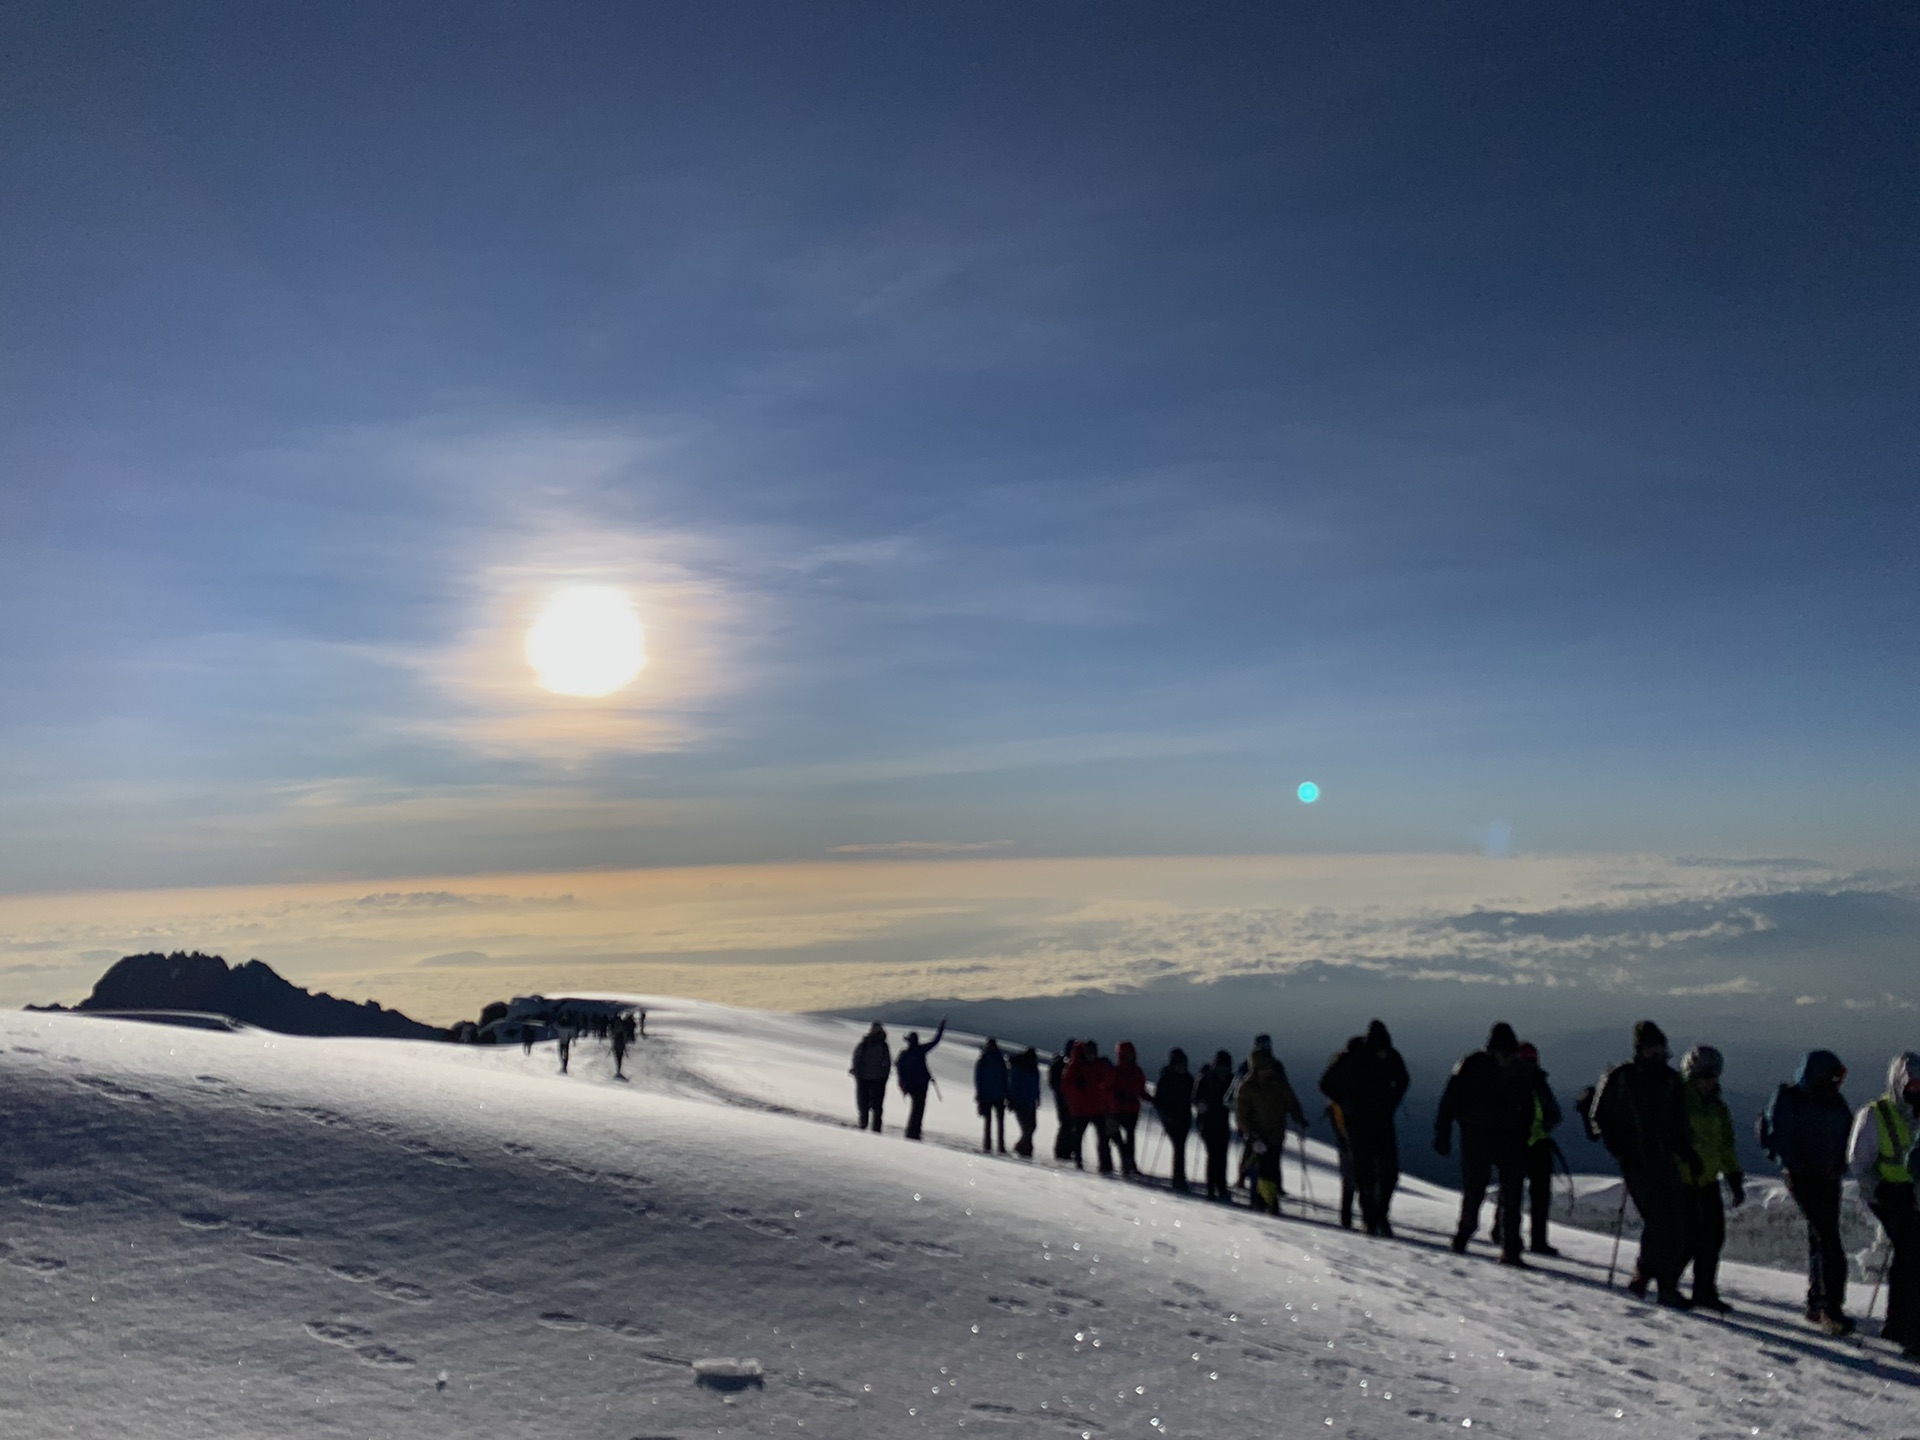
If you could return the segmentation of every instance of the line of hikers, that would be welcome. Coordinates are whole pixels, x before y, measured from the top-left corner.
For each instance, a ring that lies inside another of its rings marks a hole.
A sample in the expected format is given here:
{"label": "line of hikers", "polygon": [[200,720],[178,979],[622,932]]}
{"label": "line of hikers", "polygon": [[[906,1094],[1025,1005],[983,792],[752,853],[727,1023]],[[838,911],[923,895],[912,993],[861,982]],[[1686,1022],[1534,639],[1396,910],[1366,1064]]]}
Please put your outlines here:
{"label": "line of hikers", "polygon": [[[1624,1189],[1643,1221],[1629,1291],[1675,1309],[1731,1310],[1716,1286],[1726,1227],[1722,1182],[1735,1208],[1746,1199],[1733,1118],[1720,1090],[1724,1058],[1712,1045],[1695,1046],[1674,1069],[1666,1036],[1652,1020],[1632,1027],[1632,1059],[1609,1069],[1574,1102],[1590,1137],[1603,1143],[1620,1166]],[[1814,1050],[1775,1093],[1758,1122],[1758,1137],[1806,1219],[1809,1241],[1808,1322],[1837,1337],[1855,1329],[1844,1307],[1848,1263],[1840,1235],[1842,1179],[1852,1176],[1889,1239],[1888,1316],[1881,1334],[1920,1359],[1920,1217],[1913,1155],[1920,1118],[1920,1052],[1894,1057],[1883,1094],[1855,1111],[1840,1094],[1847,1070],[1831,1051]],[[1044,1067],[1058,1117],[1054,1156],[1083,1169],[1090,1138],[1100,1173],[1141,1174],[1135,1138],[1143,1107],[1151,1105],[1171,1146],[1171,1187],[1187,1194],[1186,1143],[1196,1129],[1204,1148],[1206,1198],[1231,1202],[1227,1173],[1233,1132],[1243,1139],[1239,1182],[1250,1187],[1253,1208],[1278,1215],[1282,1193],[1281,1162],[1290,1124],[1303,1136],[1310,1122],[1267,1035],[1237,1067],[1224,1049],[1194,1075],[1184,1051],[1175,1047],[1151,1087],[1132,1043],[1122,1041],[1109,1061],[1091,1039],[1069,1039]],[[1553,1256],[1547,1225],[1558,1148],[1551,1135],[1565,1118],[1536,1050],[1503,1021],[1450,1073],[1435,1120],[1434,1148],[1446,1157],[1459,1130],[1462,1197],[1452,1249],[1463,1254],[1474,1237],[1487,1191],[1496,1188],[1493,1228],[1502,1264],[1525,1268],[1524,1252]],[[1395,1116],[1411,1083],[1406,1066],[1381,1020],[1334,1055],[1319,1081],[1341,1166],[1340,1224],[1351,1229],[1356,1202],[1367,1234],[1391,1238],[1390,1205],[1400,1177]],[[1042,1058],[1031,1046],[1010,1055],[989,1037],[974,1065],[974,1100],[983,1124],[982,1149],[1007,1153],[1005,1115],[1011,1109],[1019,1131],[1012,1153],[1031,1159],[1041,1092]],[[906,1137],[920,1140],[931,1073],[925,1056],[945,1037],[944,1019],[930,1042],[910,1032],[896,1061],[877,1022],[852,1054],[860,1126],[878,1134],[890,1075],[911,1102]],[[1691,1266],[1691,1294],[1679,1287]]]}

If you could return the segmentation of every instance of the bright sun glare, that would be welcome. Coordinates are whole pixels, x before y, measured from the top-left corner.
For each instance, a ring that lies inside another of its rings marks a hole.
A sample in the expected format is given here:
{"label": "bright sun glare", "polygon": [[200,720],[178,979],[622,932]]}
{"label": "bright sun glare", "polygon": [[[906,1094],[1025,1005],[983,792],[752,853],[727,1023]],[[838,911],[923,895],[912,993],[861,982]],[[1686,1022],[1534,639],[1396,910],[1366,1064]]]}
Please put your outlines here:
{"label": "bright sun glare", "polygon": [[557,694],[579,697],[604,697],[630,684],[647,664],[643,629],[627,592],[612,586],[575,586],[560,590],[548,601],[526,635],[525,654],[543,688]]}

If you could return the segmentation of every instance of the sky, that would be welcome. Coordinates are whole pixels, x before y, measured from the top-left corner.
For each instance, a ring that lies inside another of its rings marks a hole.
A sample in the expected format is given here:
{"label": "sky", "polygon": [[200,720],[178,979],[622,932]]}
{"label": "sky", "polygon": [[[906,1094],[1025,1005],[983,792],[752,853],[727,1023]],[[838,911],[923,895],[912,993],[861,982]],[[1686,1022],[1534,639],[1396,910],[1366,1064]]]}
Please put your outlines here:
{"label": "sky", "polygon": [[[79,926],[107,893],[337,884],[362,895],[433,878],[640,872],[1132,857],[1351,856],[1350,878],[1381,857],[1783,859],[1852,876],[1920,871],[1916,357],[1920,26],[1893,6],[1494,6],[412,5],[21,5],[8,10],[0,152],[9,216],[0,265],[0,892],[58,898]],[[521,647],[548,598],[572,584],[620,587],[645,627],[649,665],[632,686],[597,701],[541,691]],[[866,880],[827,883],[857,913]]]}

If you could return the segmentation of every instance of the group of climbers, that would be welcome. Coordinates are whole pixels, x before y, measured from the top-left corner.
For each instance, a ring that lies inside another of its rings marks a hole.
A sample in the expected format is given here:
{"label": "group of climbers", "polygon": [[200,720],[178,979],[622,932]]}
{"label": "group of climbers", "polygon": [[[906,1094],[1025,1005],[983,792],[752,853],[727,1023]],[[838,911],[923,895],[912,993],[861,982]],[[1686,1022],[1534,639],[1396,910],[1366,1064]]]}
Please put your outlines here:
{"label": "group of climbers", "polygon": [[[1675,1309],[1729,1310],[1717,1287],[1728,1202],[1738,1208],[1747,1195],[1731,1111],[1720,1093],[1725,1058],[1710,1044],[1691,1048],[1674,1068],[1666,1034],[1645,1019],[1633,1027],[1631,1059],[1610,1068],[1575,1103],[1589,1134],[1613,1155],[1642,1225],[1629,1291]],[[1808,1321],[1834,1336],[1853,1331],[1844,1305],[1848,1262],[1840,1234],[1842,1181],[1851,1175],[1891,1243],[1885,1335],[1920,1359],[1920,1214],[1912,1156],[1920,1123],[1920,1052],[1894,1058],[1884,1094],[1855,1111],[1840,1093],[1847,1070],[1832,1051],[1814,1050],[1778,1090],[1760,1120],[1758,1135],[1806,1220],[1809,1246]],[[1209,1200],[1229,1201],[1228,1158],[1234,1130],[1243,1138],[1240,1177],[1254,1208],[1278,1215],[1283,1193],[1281,1163],[1290,1127],[1304,1133],[1309,1119],[1266,1035],[1237,1067],[1224,1049],[1195,1073],[1176,1047],[1151,1087],[1132,1043],[1121,1041],[1110,1060],[1092,1039],[1070,1039],[1045,1067],[1058,1115],[1055,1158],[1085,1168],[1089,1140],[1099,1172],[1138,1176],[1137,1130],[1144,1105],[1151,1105],[1172,1148],[1171,1185],[1187,1193],[1187,1140],[1197,1130],[1205,1153],[1204,1191]],[[1463,1254],[1474,1237],[1489,1187],[1496,1191],[1493,1232],[1503,1265],[1525,1267],[1527,1254],[1554,1256],[1547,1224],[1562,1111],[1536,1050],[1503,1021],[1450,1074],[1436,1116],[1434,1148],[1448,1156],[1457,1129],[1463,1194],[1452,1248]],[[1355,1208],[1368,1235],[1392,1237],[1390,1210],[1400,1171],[1395,1119],[1411,1081],[1385,1024],[1377,1020],[1333,1056],[1319,1083],[1341,1158],[1340,1224],[1352,1228]],[[1011,1109],[1019,1126],[1013,1154],[1032,1158],[1043,1062],[1033,1047],[1010,1055],[989,1038],[974,1065],[975,1101],[983,1122],[982,1149],[1006,1154],[1005,1115]],[[877,1023],[855,1049],[852,1066],[861,1127],[878,1129],[890,1072],[910,1102],[907,1137],[919,1140],[931,1074],[925,1057],[944,1037],[945,1021],[927,1043],[911,1032],[897,1061]]]}

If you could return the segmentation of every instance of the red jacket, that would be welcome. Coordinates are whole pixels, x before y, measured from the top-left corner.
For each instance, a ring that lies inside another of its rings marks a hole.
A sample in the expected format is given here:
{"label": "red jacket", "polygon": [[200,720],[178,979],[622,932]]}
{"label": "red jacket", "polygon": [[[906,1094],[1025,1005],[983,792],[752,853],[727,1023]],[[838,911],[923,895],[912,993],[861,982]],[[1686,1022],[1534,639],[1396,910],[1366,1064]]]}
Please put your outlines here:
{"label": "red jacket", "polygon": [[1137,1117],[1147,1090],[1147,1077],[1137,1062],[1135,1048],[1131,1042],[1121,1042],[1117,1049],[1117,1061],[1112,1068],[1111,1087],[1113,1113],[1125,1116]]}
{"label": "red jacket", "polygon": [[1067,1100],[1069,1115],[1075,1119],[1096,1119],[1113,1112],[1112,1079],[1114,1068],[1110,1061],[1096,1055],[1089,1056],[1090,1046],[1084,1041],[1076,1050],[1063,1075],[1062,1088]]}

